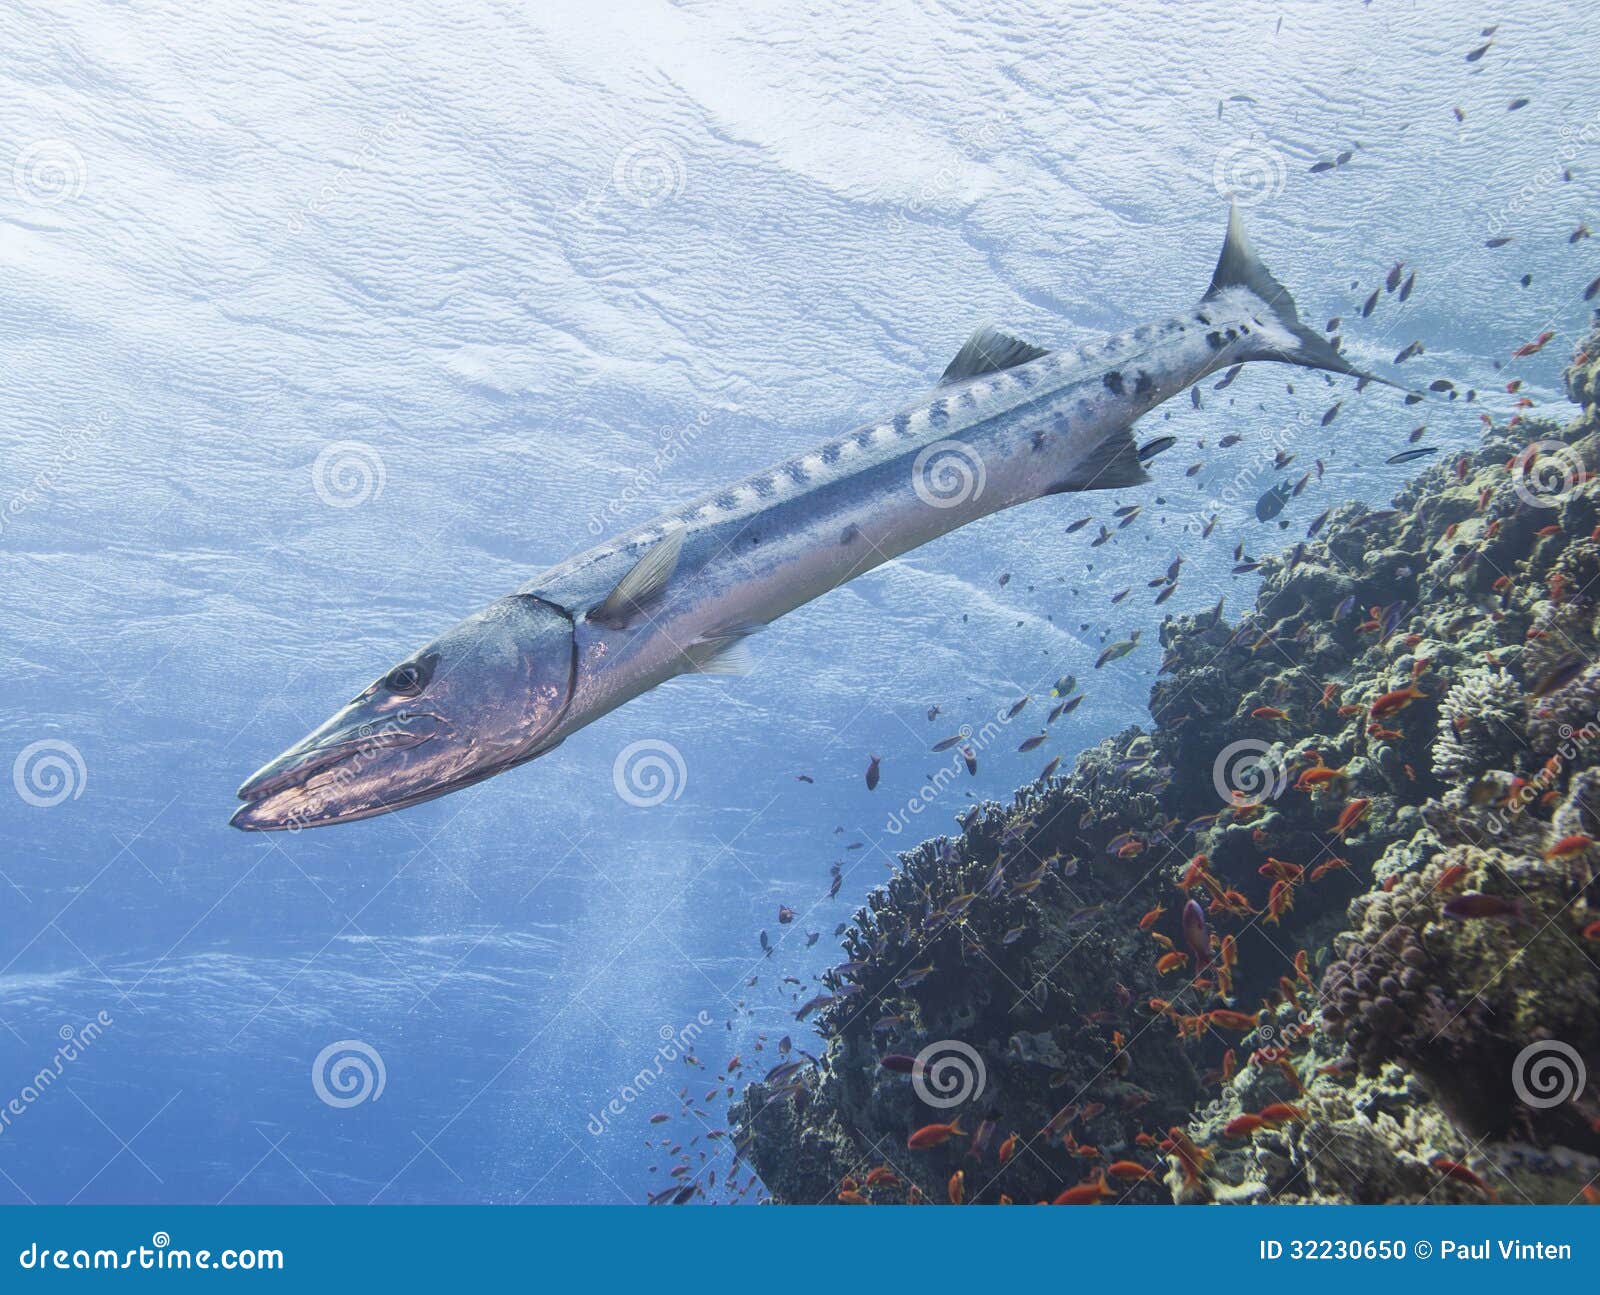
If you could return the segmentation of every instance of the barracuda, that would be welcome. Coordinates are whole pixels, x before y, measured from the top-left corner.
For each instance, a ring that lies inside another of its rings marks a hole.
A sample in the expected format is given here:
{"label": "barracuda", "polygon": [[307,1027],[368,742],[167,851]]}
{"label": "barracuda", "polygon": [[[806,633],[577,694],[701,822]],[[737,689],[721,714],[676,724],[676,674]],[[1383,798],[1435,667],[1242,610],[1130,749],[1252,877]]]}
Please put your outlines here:
{"label": "barracuda", "polygon": [[1236,207],[1211,285],[1195,309],[1076,348],[1049,351],[986,327],[969,338],[929,396],[886,418],[700,499],[554,567],[465,621],[396,666],[321,726],[244,782],[232,824],[251,831],[291,829],[363,819],[434,798],[545,754],[578,729],[670,678],[687,673],[741,673],[748,667],[748,638],[773,620],[892,558],[993,512],[1056,493],[1133,487],[1148,479],[1130,428],[1140,416],[1223,366],[1265,359],[1361,376],[1328,341],[1300,324],[1293,300],[1251,250]]}

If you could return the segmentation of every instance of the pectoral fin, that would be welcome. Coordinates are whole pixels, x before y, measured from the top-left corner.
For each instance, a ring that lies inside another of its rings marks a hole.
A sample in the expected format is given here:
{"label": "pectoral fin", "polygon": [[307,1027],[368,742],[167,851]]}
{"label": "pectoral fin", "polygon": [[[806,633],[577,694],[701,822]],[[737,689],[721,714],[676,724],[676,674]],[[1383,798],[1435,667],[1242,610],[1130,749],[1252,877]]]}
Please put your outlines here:
{"label": "pectoral fin", "polygon": [[686,529],[681,523],[673,526],[653,545],[621,579],[602,603],[590,612],[590,619],[615,626],[625,623],[659,596],[676,568],[685,538]]}

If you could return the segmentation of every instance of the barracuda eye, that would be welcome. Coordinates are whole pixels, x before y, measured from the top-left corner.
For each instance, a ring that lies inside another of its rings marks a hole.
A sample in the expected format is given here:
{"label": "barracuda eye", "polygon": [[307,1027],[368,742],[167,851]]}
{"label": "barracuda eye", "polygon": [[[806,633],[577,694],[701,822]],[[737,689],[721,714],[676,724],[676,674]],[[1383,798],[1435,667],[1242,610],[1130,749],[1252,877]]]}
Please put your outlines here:
{"label": "barracuda eye", "polygon": [[394,696],[413,697],[421,693],[431,678],[439,658],[439,653],[430,653],[416,660],[403,663],[389,672],[382,682],[382,687]]}

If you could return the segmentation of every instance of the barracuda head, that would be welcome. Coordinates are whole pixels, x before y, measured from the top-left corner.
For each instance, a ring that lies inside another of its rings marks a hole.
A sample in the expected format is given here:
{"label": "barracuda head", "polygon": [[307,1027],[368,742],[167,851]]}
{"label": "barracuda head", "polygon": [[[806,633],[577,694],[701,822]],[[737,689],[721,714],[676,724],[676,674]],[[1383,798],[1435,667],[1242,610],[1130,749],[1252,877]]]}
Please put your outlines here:
{"label": "barracuda head", "polygon": [[573,694],[575,658],[574,624],[567,611],[531,595],[516,595],[494,602],[396,666],[299,743],[263,767],[240,787],[238,794],[246,803],[232,816],[232,825],[247,830],[291,830],[367,818],[424,801],[476,782],[545,749]]}

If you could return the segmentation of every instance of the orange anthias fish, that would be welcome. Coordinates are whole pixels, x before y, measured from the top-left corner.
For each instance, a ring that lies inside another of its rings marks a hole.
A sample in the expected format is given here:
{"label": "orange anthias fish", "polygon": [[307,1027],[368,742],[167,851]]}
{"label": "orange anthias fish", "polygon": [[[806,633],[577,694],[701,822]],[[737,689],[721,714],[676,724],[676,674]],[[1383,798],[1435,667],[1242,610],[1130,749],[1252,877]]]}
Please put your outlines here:
{"label": "orange anthias fish", "polygon": [[1333,836],[1341,837],[1357,824],[1366,814],[1370,807],[1370,798],[1356,798],[1348,803],[1333,828]]}
{"label": "orange anthias fish", "polygon": [[1228,1122],[1224,1127],[1223,1132],[1224,1136],[1233,1139],[1243,1138],[1260,1128],[1265,1127],[1267,1123],[1260,1115],[1247,1113],[1238,1116]]}
{"label": "orange anthias fish", "polygon": [[997,1152],[998,1163],[1002,1166],[1008,1163],[1015,1153],[1018,1140],[1018,1135],[1012,1132],[1001,1144]]}
{"label": "orange anthias fish", "polygon": [[1107,1171],[1111,1176],[1128,1181],[1143,1181],[1157,1177],[1157,1171],[1153,1168],[1134,1161],[1118,1160],[1108,1166]]}
{"label": "orange anthias fish", "polygon": [[1310,882],[1319,881],[1332,871],[1349,867],[1349,861],[1340,857],[1332,857],[1316,865],[1310,875]]}
{"label": "orange anthias fish", "polygon": [[965,1197],[964,1185],[965,1179],[964,1170],[958,1170],[948,1179],[948,1197],[951,1204],[960,1205],[964,1203]]}
{"label": "orange anthias fish", "polygon": [[1593,839],[1583,834],[1573,834],[1563,838],[1544,853],[1544,859],[1548,861],[1572,858],[1582,854],[1595,844]]}
{"label": "orange anthias fish", "polygon": [[1538,353],[1555,335],[1554,330],[1545,330],[1533,341],[1518,347],[1511,353],[1511,358],[1525,358]]}
{"label": "orange anthias fish", "polygon": [[1291,883],[1282,880],[1274,881],[1269,891],[1266,916],[1262,919],[1265,924],[1278,924],[1283,914],[1293,908],[1294,895]]}
{"label": "orange anthias fish", "polygon": [[1274,706],[1260,706],[1250,712],[1251,718],[1277,720],[1288,720],[1290,716],[1284,711]]}
{"label": "orange anthias fish", "polygon": [[1289,1122],[1303,1122],[1306,1118],[1304,1110],[1289,1103],[1279,1102],[1267,1106],[1257,1113],[1263,1121],[1274,1126]]}
{"label": "orange anthias fish", "polygon": [[1290,883],[1298,882],[1303,874],[1303,867],[1294,863],[1269,856],[1267,860],[1258,870],[1258,875]]}
{"label": "orange anthias fish", "polygon": [[1432,1167],[1446,1178],[1463,1183],[1474,1188],[1491,1201],[1496,1201],[1498,1197],[1494,1190],[1480,1177],[1463,1163],[1440,1155],[1430,1162]]}
{"label": "orange anthias fish", "polygon": [[1368,712],[1373,719],[1386,718],[1410,705],[1414,701],[1427,696],[1413,684],[1381,695],[1372,702]]}
{"label": "orange anthias fish", "polygon": [[1320,786],[1346,777],[1346,771],[1343,767],[1335,768],[1320,764],[1301,773],[1294,785],[1296,791],[1308,792]]}
{"label": "orange anthias fish", "polygon": [[1256,1028],[1258,1023],[1256,1015],[1225,1009],[1215,1009],[1209,1013],[1207,1018],[1210,1025],[1242,1032],[1247,1032]]}
{"label": "orange anthias fish", "polygon": [[948,1123],[937,1123],[924,1126],[916,1130],[908,1137],[907,1144],[909,1149],[927,1149],[939,1146],[951,1138],[967,1136],[960,1127],[959,1118]]}
{"label": "orange anthias fish", "polygon": [[1201,884],[1209,880],[1208,868],[1209,862],[1208,856],[1203,853],[1195,855],[1186,868],[1176,887],[1182,891],[1187,892],[1197,884]]}
{"label": "orange anthias fish", "polygon": [[1185,1184],[1197,1183],[1203,1173],[1204,1164],[1211,1158],[1209,1152],[1197,1146],[1181,1127],[1174,1126],[1168,1129],[1168,1135],[1161,1145],[1163,1150],[1169,1151],[1179,1159]]}
{"label": "orange anthias fish", "polygon": [[1097,1174],[1094,1178],[1063,1191],[1051,1203],[1057,1205],[1083,1205],[1096,1204],[1105,1199],[1114,1197],[1117,1193],[1107,1185],[1104,1174]]}

